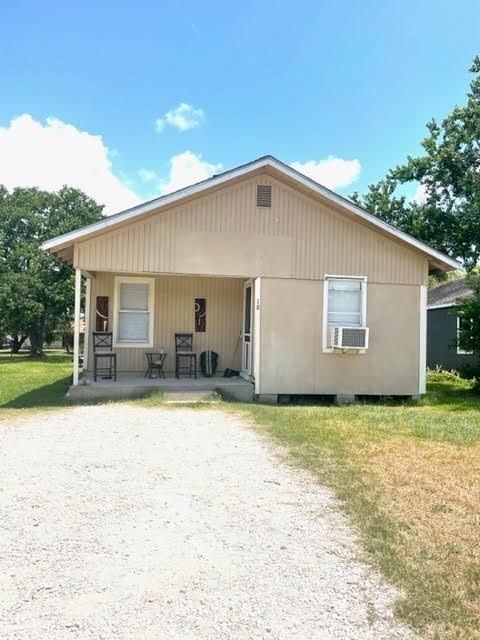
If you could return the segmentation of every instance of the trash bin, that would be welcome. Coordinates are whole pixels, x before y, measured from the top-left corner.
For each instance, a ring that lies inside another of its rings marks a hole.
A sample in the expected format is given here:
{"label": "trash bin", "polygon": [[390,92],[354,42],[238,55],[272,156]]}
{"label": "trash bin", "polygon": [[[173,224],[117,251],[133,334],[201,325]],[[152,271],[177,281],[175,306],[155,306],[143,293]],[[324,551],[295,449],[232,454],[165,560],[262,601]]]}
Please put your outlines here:
{"label": "trash bin", "polygon": [[211,377],[215,375],[217,370],[218,362],[219,357],[217,353],[213,351],[203,351],[200,356],[200,366],[202,374],[206,377]]}

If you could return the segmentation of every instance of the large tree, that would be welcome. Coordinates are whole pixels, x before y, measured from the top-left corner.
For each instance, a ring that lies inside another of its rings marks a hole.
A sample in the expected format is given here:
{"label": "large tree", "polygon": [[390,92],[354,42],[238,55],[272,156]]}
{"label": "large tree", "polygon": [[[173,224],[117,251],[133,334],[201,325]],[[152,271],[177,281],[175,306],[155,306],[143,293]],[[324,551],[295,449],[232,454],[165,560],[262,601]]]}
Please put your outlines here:
{"label": "large tree", "polygon": [[452,311],[455,313],[460,320],[457,338],[457,346],[463,350],[468,352],[472,352],[478,359],[480,352],[480,277],[476,272],[471,272],[467,277],[467,281],[472,291],[472,295],[459,301]]}
{"label": "large tree", "polygon": [[[454,257],[462,259],[466,268],[470,270],[478,263],[480,255],[480,57],[476,56],[470,69],[473,76],[464,106],[456,106],[440,124],[433,120],[427,124],[428,133],[422,144],[425,153],[417,157],[409,156],[404,164],[389,171],[386,177],[378,183],[370,186],[366,195],[353,194],[352,199],[379,217],[397,226],[405,231]],[[422,185],[422,199],[411,200],[402,195],[402,186],[408,183]]]}
{"label": "large tree", "polygon": [[79,190],[65,187],[53,194],[34,188],[18,188],[10,192],[0,185],[0,333],[9,334],[14,338],[14,349],[18,350],[26,339],[30,339],[32,355],[40,353],[46,337],[70,320],[72,315],[74,289],[72,271],[41,251],[39,247],[46,240],[102,218],[102,207]]}

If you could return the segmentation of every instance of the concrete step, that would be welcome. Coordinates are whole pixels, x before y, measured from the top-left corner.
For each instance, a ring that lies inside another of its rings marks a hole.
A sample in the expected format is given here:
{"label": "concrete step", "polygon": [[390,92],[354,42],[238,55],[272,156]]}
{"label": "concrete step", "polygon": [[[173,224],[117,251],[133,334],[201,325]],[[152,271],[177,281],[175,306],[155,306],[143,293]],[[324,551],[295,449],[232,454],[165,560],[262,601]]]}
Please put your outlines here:
{"label": "concrete step", "polygon": [[211,390],[182,390],[180,391],[164,391],[164,400],[166,404],[201,402],[219,402],[220,400],[216,393]]}

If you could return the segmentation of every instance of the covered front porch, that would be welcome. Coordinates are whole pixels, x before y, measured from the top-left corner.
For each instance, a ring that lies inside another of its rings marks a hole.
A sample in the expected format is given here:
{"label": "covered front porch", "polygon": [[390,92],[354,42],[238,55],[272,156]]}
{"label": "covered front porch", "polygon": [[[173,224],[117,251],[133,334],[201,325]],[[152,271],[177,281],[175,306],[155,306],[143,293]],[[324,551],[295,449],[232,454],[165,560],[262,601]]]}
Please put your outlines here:
{"label": "covered front porch", "polygon": [[[111,272],[82,272],[76,269],[75,329],[74,342],[74,376],[69,395],[73,400],[140,396],[155,390],[170,394],[202,394],[215,392],[242,400],[251,400],[254,392],[253,349],[253,281],[245,278],[178,275],[126,274]],[[117,379],[106,379],[100,375],[94,381],[95,350],[92,337],[94,331],[106,331],[112,333],[112,352],[116,354]],[[192,351],[197,355],[197,378],[182,376],[175,378],[176,354],[175,336],[178,332],[192,335]],[[218,366],[213,378],[202,375],[199,357],[203,351],[212,351],[218,354]],[[147,354],[164,353],[163,375],[154,370],[154,377],[145,376],[148,367]],[[85,331],[82,350],[80,341],[81,292],[85,284]],[[223,377],[226,370],[239,373],[231,377]]]}

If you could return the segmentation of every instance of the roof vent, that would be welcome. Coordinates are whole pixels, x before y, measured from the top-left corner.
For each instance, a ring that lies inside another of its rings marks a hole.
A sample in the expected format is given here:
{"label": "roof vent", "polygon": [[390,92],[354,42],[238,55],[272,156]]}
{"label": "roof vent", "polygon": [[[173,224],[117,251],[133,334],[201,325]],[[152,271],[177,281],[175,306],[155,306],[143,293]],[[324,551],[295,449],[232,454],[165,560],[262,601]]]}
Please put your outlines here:
{"label": "roof vent", "polygon": [[271,207],[272,195],[272,189],[271,185],[257,185],[257,207]]}

